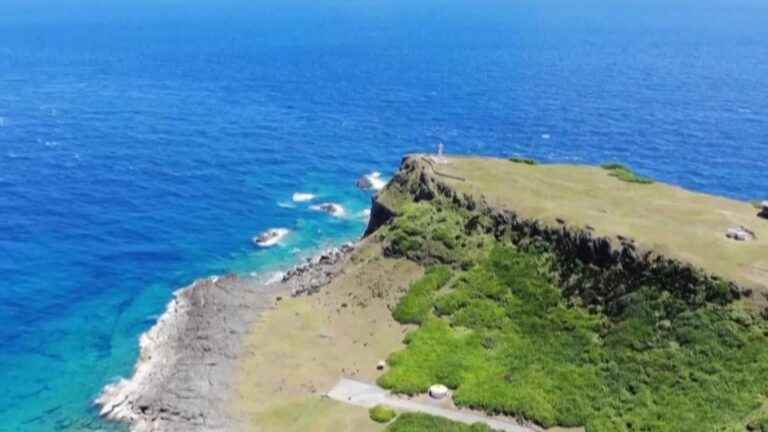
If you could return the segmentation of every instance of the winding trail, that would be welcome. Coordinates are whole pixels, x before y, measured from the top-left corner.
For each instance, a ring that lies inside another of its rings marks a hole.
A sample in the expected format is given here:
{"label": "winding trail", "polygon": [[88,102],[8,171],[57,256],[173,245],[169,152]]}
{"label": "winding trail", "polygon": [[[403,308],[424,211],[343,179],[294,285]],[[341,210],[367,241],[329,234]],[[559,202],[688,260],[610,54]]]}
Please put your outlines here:
{"label": "winding trail", "polygon": [[534,426],[522,425],[509,421],[499,419],[472,411],[445,408],[436,404],[409,399],[396,396],[378,386],[343,378],[326,395],[332,399],[349,404],[369,408],[379,404],[383,404],[404,411],[419,412],[449,419],[455,421],[469,424],[476,423],[484,423],[495,430],[509,432],[541,432],[541,429]]}

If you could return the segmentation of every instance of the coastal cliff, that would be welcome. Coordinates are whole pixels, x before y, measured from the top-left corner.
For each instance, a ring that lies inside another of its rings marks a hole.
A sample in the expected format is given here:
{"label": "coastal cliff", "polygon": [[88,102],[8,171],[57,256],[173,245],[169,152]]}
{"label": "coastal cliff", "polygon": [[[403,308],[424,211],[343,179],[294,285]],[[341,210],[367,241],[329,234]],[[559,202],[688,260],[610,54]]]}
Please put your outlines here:
{"label": "coastal cliff", "polygon": [[407,348],[390,356],[391,369],[378,379],[378,384],[399,394],[418,395],[438,381],[447,385],[457,406],[526,419],[545,427],[583,427],[590,431],[637,431],[762,430],[768,423],[761,396],[768,388],[768,367],[765,254],[768,226],[750,204],[699,194],[636,176],[629,169],[614,164],[606,167],[543,166],[527,161],[474,158],[440,158],[417,155],[404,158],[400,171],[376,199],[369,235],[382,242],[385,255],[413,260],[434,270],[440,281],[415,285],[392,311],[400,323],[420,325],[406,340]]}
{"label": "coastal cliff", "polygon": [[[725,276],[715,274],[705,268],[663,252],[669,250],[666,246],[655,242],[651,245],[631,233],[600,235],[592,224],[574,225],[566,223],[569,211],[568,207],[561,207],[562,216],[550,221],[526,215],[515,210],[515,202],[494,206],[488,202],[481,189],[474,193],[464,191],[454,185],[473,181],[447,172],[451,167],[438,165],[432,158],[417,155],[404,158],[400,169],[384,191],[373,199],[371,216],[366,235],[370,235],[397,216],[405,203],[427,201],[469,212],[468,229],[487,233],[500,240],[508,240],[521,247],[543,247],[552,251],[560,284],[568,295],[577,295],[588,305],[610,312],[624,307],[622,298],[646,285],[661,285],[693,306],[713,299],[725,302],[752,297],[756,290],[755,305],[764,306],[764,294],[768,292],[768,277],[740,285],[726,276],[735,274],[739,269],[734,269]],[[723,224],[720,231],[713,227],[711,235],[721,236],[723,245],[731,243],[723,234],[729,225]],[[753,225],[763,227],[765,223],[755,218]],[[725,255],[731,252],[724,248],[720,252]],[[717,213],[717,208],[703,210]],[[671,229],[660,225],[659,230]]]}

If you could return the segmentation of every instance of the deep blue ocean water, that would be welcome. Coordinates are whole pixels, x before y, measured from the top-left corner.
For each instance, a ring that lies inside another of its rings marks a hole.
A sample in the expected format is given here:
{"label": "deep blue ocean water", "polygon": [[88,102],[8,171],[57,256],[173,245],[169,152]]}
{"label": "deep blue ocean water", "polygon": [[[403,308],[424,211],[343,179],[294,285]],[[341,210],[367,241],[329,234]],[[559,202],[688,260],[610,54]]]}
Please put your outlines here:
{"label": "deep blue ocean water", "polygon": [[[391,176],[404,152],[432,150],[441,141],[449,152],[504,156],[529,155],[545,161],[578,163],[627,162],[644,174],[697,190],[743,199],[768,198],[768,4],[761,0],[568,2],[564,1],[257,2],[145,1],[124,2],[3,0],[0,4],[0,387],[0,431],[98,430],[112,427],[100,421],[91,402],[105,383],[130,373],[138,352],[137,337],[151,326],[175,290],[202,276],[227,272],[265,272],[288,264],[316,249],[358,237],[366,224],[358,214],[369,205],[370,196],[354,188],[355,177],[377,169]],[[347,206],[349,218],[332,218],[290,203],[293,192],[310,192]],[[266,250],[255,249],[250,238],[271,226],[294,229],[284,246]]]}

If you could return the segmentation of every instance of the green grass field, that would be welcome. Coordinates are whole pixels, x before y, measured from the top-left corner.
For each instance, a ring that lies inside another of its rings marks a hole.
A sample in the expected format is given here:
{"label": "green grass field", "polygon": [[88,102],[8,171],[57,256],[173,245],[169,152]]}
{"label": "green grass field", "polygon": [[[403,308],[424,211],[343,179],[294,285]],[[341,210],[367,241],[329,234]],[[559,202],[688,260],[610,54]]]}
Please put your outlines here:
{"label": "green grass field", "polygon": [[[406,336],[407,348],[389,357],[390,370],[378,380],[381,386],[406,394],[424,393],[431,384],[442,383],[453,389],[456,405],[524,417],[545,426],[585,426],[588,431],[744,431],[747,424],[761,425],[754,417],[761,407],[768,388],[768,323],[758,314],[749,314],[739,304],[720,300],[692,305],[663,286],[648,286],[626,295],[620,313],[609,316],[588,311],[577,299],[564,297],[552,274],[551,258],[545,249],[523,250],[472,231],[467,215],[445,203],[421,203],[404,206],[401,215],[382,231],[381,238],[390,244],[390,252],[440,266],[432,269],[401,299],[393,315],[403,323],[420,323],[420,327]],[[389,430],[476,430],[462,429],[418,428],[421,423],[435,420],[405,418],[394,423]]]}

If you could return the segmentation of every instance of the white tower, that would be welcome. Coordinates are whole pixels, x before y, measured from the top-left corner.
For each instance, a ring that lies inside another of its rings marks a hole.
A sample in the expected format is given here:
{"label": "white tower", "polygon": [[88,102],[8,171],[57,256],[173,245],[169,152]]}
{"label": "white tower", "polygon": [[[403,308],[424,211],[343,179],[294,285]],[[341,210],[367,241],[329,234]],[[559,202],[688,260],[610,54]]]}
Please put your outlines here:
{"label": "white tower", "polygon": [[444,143],[440,142],[437,147],[437,154],[435,158],[435,162],[442,164],[448,163],[444,156]]}

